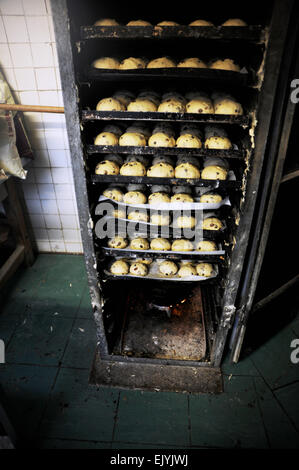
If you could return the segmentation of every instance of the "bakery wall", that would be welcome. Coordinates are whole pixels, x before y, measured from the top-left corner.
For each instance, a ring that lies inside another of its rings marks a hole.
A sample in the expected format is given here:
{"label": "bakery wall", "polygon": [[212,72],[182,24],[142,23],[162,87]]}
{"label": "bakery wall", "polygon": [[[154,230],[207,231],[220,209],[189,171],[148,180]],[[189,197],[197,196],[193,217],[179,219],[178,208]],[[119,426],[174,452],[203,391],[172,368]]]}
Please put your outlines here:
{"label": "bakery wall", "polygon": [[[25,126],[35,155],[35,161],[28,170],[27,179],[22,183],[26,206],[39,252],[57,252],[82,253],[82,248],[67,134],[64,115],[40,113],[24,113]],[[14,96],[16,103],[38,105],[63,106],[63,100],[50,4],[49,0],[0,0],[0,66]]]}

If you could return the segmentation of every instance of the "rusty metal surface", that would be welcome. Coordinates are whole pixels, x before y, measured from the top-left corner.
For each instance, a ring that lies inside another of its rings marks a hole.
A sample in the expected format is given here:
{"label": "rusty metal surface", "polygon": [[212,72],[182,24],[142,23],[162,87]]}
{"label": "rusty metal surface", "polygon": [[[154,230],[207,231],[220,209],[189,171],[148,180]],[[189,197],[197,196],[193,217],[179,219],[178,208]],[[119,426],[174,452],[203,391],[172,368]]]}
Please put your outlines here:
{"label": "rusty metal surface", "polygon": [[126,389],[157,391],[187,392],[192,393],[207,393],[218,394],[223,392],[223,385],[221,372],[219,368],[211,367],[199,367],[184,365],[175,365],[154,363],[120,361],[102,360],[97,350],[94,360],[89,380],[90,385],[105,387],[114,387]]}
{"label": "rusty metal surface", "polygon": [[139,357],[144,357],[187,360],[202,360],[206,352],[206,342],[205,329],[203,319],[203,311],[200,288],[195,286],[188,294],[181,292],[184,294],[172,308],[170,317],[163,311],[155,310],[152,306],[152,295],[150,291],[131,292],[128,299],[127,321],[124,327],[121,348],[121,354]]}

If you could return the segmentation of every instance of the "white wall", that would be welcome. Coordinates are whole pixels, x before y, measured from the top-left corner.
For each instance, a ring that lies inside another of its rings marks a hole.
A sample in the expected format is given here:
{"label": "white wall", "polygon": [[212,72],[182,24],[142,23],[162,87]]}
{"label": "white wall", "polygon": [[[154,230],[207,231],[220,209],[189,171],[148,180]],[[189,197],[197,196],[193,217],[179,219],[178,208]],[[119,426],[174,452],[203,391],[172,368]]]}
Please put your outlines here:
{"label": "white wall", "polygon": [[[34,165],[29,169],[27,178],[23,185],[26,203],[39,251],[79,253],[83,251],[81,242],[68,142],[64,115],[40,113],[24,113],[25,123],[28,134],[35,156]],[[50,4],[49,0],[0,0],[0,67],[10,86],[16,102],[22,104],[63,106],[60,78]]]}

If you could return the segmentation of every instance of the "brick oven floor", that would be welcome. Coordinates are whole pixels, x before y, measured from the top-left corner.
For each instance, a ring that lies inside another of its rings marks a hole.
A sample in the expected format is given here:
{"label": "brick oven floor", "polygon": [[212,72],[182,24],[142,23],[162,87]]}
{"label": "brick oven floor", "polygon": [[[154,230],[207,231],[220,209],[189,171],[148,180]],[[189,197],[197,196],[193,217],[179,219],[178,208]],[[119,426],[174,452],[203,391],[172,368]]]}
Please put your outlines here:
{"label": "brick oven floor", "polygon": [[223,364],[224,393],[217,395],[195,395],[184,393],[146,392],[103,388],[98,389],[88,385],[88,379],[95,348],[95,331],[89,299],[83,256],[40,254],[32,267],[21,269],[9,284],[0,317],[0,338],[4,340],[6,347],[6,363],[0,365],[0,383],[8,401],[9,413],[19,436],[26,436],[26,445],[33,448],[140,449],[247,448],[299,448],[299,364],[293,364],[290,359],[292,339],[299,338],[299,315],[267,341],[242,359],[238,365],[232,366],[226,358]]}

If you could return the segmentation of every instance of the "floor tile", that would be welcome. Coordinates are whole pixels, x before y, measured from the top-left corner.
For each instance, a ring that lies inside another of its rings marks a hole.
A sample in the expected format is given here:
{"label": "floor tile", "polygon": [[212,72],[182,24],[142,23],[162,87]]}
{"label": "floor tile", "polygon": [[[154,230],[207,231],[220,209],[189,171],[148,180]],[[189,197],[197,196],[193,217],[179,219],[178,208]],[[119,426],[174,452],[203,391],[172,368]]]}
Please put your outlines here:
{"label": "floor tile", "polygon": [[91,300],[88,286],[86,285],[81,298],[81,302],[79,308],[78,307],[77,317],[80,318],[94,319],[91,303]]}
{"label": "floor tile", "polygon": [[[284,387],[275,391],[274,394],[284,410],[296,429],[299,434],[299,402],[298,398],[299,394],[299,380],[297,382]],[[299,448],[299,439],[298,441],[297,448]],[[297,365],[298,369],[299,371],[299,365]]]}
{"label": "floor tile", "polygon": [[62,365],[72,367],[85,368],[90,369],[96,349],[96,325],[94,321],[80,318],[75,320],[68,342],[68,344],[62,361]]}
{"label": "floor tile", "polygon": [[[299,448],[299,434],[291,422],[288,416],[275,398],[275,394],[279,395],[279,390],[273,394],[272,392],[262,379],[256,379],[255,382],[260,408],[264,425],[265,426],[270,448],[275,449],[290,449]],[[284,402],[287,397],[287,403],[292,394],[294,400],[294,392],[286,386],[282,395],[282,401]],[[292,414],[296,409],[296,405],[298,401],[298,397],[299,387],[297,387],[296,394],[297,394],[295,402],[291,404]],[[296,422],[298,422],[299,407],[297,405],[297,417]]]}
{"label": "floor tile", "polygon": [[172,445],[189,445],[188,410],[188,398],[186,394],[181,394],[161,392],[122,391],[120,397],[117,422],[116,426],[114,443],[121,442],[130,442],[147,444]]}
{"label": "floor tile", "polygon": [[217,395],[190,395],[191,441],[192,445],[208,447],[231,448],[267,448],[267,442],[259,410],[254,384],[254,378],[249,377],[234,376],[230,378],[224,377],[224,393]]}
{"label": "floor tile", "polygon": [[7,411],[18,435],[27,439],[31,438],[36,431],[49,395],[51,387],[54,381],[57,371],[57,367],[45,367],[21,365],[13,365],[7,364],[0,366],[1,386],[6,397],[8,406]]}
{"label": "floor tile", "polygon": [[46,438],[86,440],[111,442],[113,433],[114,421],[118,398],[118,391],[114,390],[94,387],[88,384],[89,375],[89,371],[76,369],[61,368],[55,386],[52,392],[40,430],[39,435]]}
{"label": "floor tile", "polygon": [[6,351],[6,362],[12,363],[49,365],[53,366],[59,364],[65,349],[72,326],[74,320],[53,315],[38,315],[24,314],[22,321],[16,329]]}
{"label": "floor tile", "polygon": [[250,356],[253,363],[272,390],[279,387],[297,380],[299,376],[299,370],[298,365],[292,363],[290,359],[292,350],[290,346],[292,340],[297,337],[289,325],[277,334],[260,347],[253,353]]}
{"label": "floor tile", "polygon": [[260,376],[259,372],[258,371],[251,360],[250,357],[240,358],[239,363],[235,364],[230,363],[230,353],[228,353],[224,358],[221,367],[222,373],[227,375],[240,376]]}

